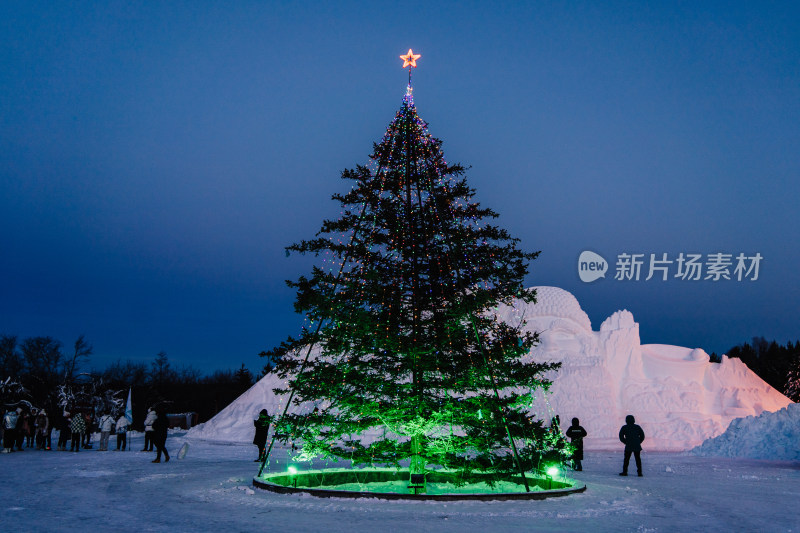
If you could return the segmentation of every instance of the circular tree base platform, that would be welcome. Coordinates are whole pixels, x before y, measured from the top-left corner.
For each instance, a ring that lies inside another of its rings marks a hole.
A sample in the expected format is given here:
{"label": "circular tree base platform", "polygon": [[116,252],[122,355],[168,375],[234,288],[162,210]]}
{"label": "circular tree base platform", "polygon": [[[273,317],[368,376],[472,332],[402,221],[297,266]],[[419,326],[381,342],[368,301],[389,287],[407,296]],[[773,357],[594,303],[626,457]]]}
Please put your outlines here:
{"label": "circular tree base platform", "polygon": [[515,476],[490,484],[479,478],[491,479],[488,474],[475,474],[473,482],[465,484],[458,482],[459,472],[437,471],[427,473],[425,488],[409,486],[409,472],[405,470],[368,468],[370,469],[328,469],[289,473],[266,473],[253,478],[253,487],[283,494],[303,493],[318,497],[355,498],[370,498],[391,500],[444,501],[476,500],[480,501],[503,500],[536,500],[582,492],[586,490],[586,485],[572,483],[568,481],[538,477],[531,473],[526,475],[530,491],[526,491],[521,476]]}

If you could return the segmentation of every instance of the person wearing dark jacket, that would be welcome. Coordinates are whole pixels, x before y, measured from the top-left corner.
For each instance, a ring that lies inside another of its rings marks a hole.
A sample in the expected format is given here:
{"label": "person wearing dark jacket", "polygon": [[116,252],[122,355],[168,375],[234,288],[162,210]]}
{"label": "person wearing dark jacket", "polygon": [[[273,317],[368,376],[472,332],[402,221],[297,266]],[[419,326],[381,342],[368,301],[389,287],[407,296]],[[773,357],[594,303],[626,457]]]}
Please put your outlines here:
{"label": "person wearing dark jacket", "polygon": [[267,409],[261,409],[258,419],[254,420],[255,432],[253,443],[258,447],[259,455],[255,462],[264,461],[266,444],[270,423],[271,421]]}
{"label": "person wearing dark jacket", "polygon": [[156,448],[157,456],[153,463],[161,463],[162,451],[165,457],[165,462],[169,461],[170,457],[165,446],[169,424],[165,410],[161,407],[156,410],[156,418],[152,425],[153,429],[152,441]]}
{"label": "person wearing dark jacket", "polygon": [[575,449],[572,456],[573,465],[573,469],[577,471],[582,471],[583,447],[583,438],[587,436],[587,432],[583,427],[579,425],[579,418],[572,418],[572,425],[566,430],[566,435],[570,440]]}
{"label": "person wearing dark jacket", "polygon": [[619,436],[620,441],[625,444],[623,470],[619,475],[622,476],[627,476],[631,453],[634,455],[636,463],[638,476],[642,476],[642,469],[640,453],[642,449],[641,443],[645,440],[645,436],[641,427],[635,423],[635,419],[633,415],[627,415],[626,420],[626,424],[620,429]]}
{"label": "person wearing dark jacket", "polygon": [[28,448],[35,448],[36,440],[36,428],[35,423],[38,413],[35,409],[30,413],[26,413],[23,419],[23,432],[25,436],[25,446]]}
{"label": "person wearing dark jacket", "polygon": [[84,449],[88,449],[92,448],[92,442],[91,442],[94,430],[96,425],[96,421],[93,413],[91,410],[87,410],[83,415],[85,420],[85,426],[86,428],[82,440]]}
{"label": "person wearing dark jacket", "polygon": [[71,426],[72,416],[69,411],[63,410],[62,416],[59,420],[59,437],[57,443],[57,450],[62,451],[66,451],[66,447],[71,438]]}
{"label": "person wearing dark jacket", "polygon": [[37,415],[35,420],[36,434],[36,444],[38,449],[43,450],[51,450],[51,427],[49,418],[45,410],[43,408]]}
{"label": "person wearing dark jacket", "polygon": [[32,431],[30,414],[26,411],[20,414],[17,424],[17,439],[16,444],[18,451],[22,451],[26,447],[32,447],[32,438],[31,440]]}

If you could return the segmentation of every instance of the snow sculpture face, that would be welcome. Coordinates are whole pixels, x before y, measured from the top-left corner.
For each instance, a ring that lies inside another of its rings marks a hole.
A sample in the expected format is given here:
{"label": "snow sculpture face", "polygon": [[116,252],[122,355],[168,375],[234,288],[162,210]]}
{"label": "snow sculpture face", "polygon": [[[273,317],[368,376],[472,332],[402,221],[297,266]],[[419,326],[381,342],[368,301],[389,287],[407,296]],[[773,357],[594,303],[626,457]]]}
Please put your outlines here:
{"label": "snow sculpture face", "polygon": [[558,318],[554,319],[550,317],[541,317],[537,319],[531,319],[527,322],[539,332],[540,342],[536,350],[547,353],[560,352],[574,353],[577,352],[582,352],[584,342],[590,341],[589,336],[584,332],[580,326],[571,320]]}
{"label": "snow sculpture face", "polygon": [[[562,368],[546,376],[554,381],[550,394],[537,399],[531,409],[540,417],[551,417],[557,414],[565,421],[578,415],[584,426],[591,429],[588,444],[601,439],[616,443],[617,421],[617,404],[613,392],[613,380],[605,366],[605,353],[599,343],[598,336],[591,330],[591,322],[574,297],[566,291],[553,287],[537,287],[537,303],[533,305],[519,305],[509,319],[526,320],[525,330],[539,333],[540,343],[534,347],[528,357],[539,362],[561,362]],[[604,422],[610,412],[614,423],[609,425]]]}
{"label": "snow sculpture face", "polygon": [[573,355],[582,354],[588,355],[594,352],[595,339],[591,329],[590,320],[573,295],[561,289],[553,287],[537,287],[537,303],[517,310],[515,319],[526,321],[526,330],[539,333],[540,342],[532,352],[549,360],[560,361]]}

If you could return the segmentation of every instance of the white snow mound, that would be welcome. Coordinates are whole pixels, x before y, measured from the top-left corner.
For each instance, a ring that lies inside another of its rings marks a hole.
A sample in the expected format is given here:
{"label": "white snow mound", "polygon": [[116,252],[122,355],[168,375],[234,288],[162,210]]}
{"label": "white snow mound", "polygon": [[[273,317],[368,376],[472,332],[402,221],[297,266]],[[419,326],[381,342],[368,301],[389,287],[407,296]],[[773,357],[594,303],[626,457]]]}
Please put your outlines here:
{"label": "white snow mound", "polygon": [[[722,435],[733,419],[781,410],[791,401],[762,380],[739,360],[722,356],[722,364],[710,363],[708,354],[701,349],[656,344],[644,345],[640,344],[639,325],[628,310],[617,311],[605,320],[597,331],[593,331],[588,317],[572,294],[558,287],[537,287],[537,303],[501,307],[496,311],[500,318],[515,325],[525,320],[525,330],[539,333],[541,342],[530,351],[529,360],[562,362],[561,368],[548,377],[554,382],[548,395],[540,394],[531,409],[539,419],[549,420],[558,414],[565,430],[573,417],[579,418],[589,435],[585,440],[586,449],[619,449],[618,432],[627,414],[633,414],[646,433],[645,449],[668,451],[688,450],[715,436]],[[191,430],[186,436],[214,440],[249,442],[253,436],[253,420],[264,407],[273,415],[282,413],[286,396],[276,397],[271,390],[285,385],[277,376],[267,375],[225,409],[205,424]]]}
{"label": "white snow mound", "polygon": [[690,454],[702,456],[742,457],[754,459],[800,461],[800,448],[797,441],[800,436],[800,404],[793,403],[776,412],[763,412],[759,415],[733,420],[723,434],[707,440],[697,447],[691,450]]}
{"label": "white snow mound", "polygon": [[251,441],[254,436],[254,428],[253,421],[257,418],[261,409],[266,409],[272,415],[283,412],[288,395],[277,395],[272,391],[277,388],[286,389],[286,381],[273,374],[268,374],[249,389],[233,402],[208,421],[192,428],[186,435],[190,437],[213,441],[246,442]]}

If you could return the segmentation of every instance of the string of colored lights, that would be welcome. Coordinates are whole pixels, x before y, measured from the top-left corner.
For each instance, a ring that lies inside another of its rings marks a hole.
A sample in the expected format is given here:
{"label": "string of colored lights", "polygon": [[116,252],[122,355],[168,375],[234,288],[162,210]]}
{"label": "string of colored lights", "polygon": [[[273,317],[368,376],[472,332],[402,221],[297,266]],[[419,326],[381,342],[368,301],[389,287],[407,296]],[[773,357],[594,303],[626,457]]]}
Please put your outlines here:
{"label": "string of colored lights", "polygon": [[[327,268],[314,269],[312,277],[293,283],[298,289],[297,309],[308,313],[309,327],[274,354],[286,356],[293,347],[308,346],[305,358],[282,357],[277,368],[283,377],[290,377],[289,398],[278,423],[302,446],[300,455],[348,458],[355,463],[399,464],[401,459],[416,456],[425,463],[454,467],[523,471],[541,451],[568,452],[562,438],[543,446],[542,421],[533,422],[520,411],[529,397],[512,391],[515,385],[548,386],[541,374],[556,366],[545,364],[519,364],[519,357],[529,351],[535,337],[498,321],[487,311],[516,297],[532,299],[522,288],[526,260],[536,256],[516,249],[516,239],[481,219],[497,216],[471,200],[475,192],[466,185],[460,165],[448,165],[441,152],[441,142],[431,137],[415,110],[410,83],[401,107],[370,159],[375,167],[358,167],[342,175],[357,182],[348,194],[334,197],[344,206],[339,220],[325,221],[317,238],[288,248],[297,252],[329,253]],[[375,426],[383,429],[383,436],[365,446],[357,437]],[[289,406],[311,401],[316,406],[311,414],[289,414]],[[521,464],[514,439],[523,439],[527,464]],[[503,440],[508,442],[516,459],[500,454]],[[320,355],[310,359],[311,344],[320,346]],[[360,206],[359,216],[347,206]]]}

